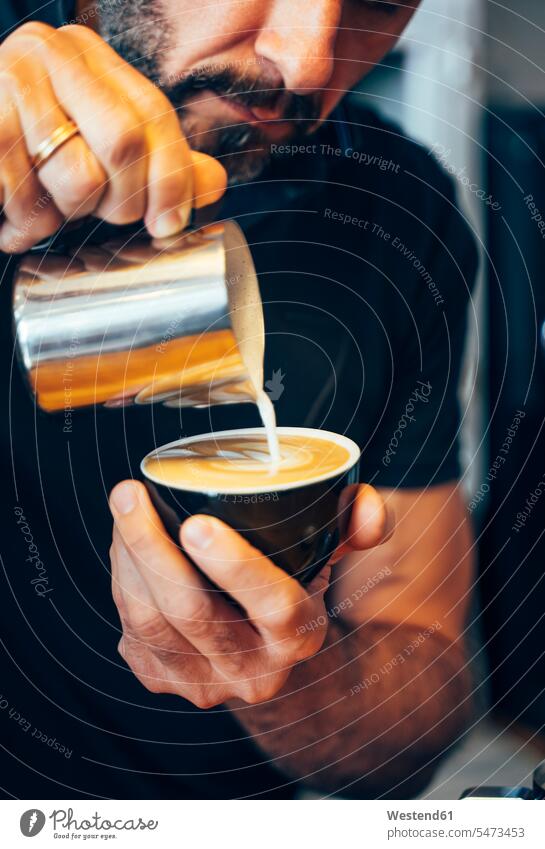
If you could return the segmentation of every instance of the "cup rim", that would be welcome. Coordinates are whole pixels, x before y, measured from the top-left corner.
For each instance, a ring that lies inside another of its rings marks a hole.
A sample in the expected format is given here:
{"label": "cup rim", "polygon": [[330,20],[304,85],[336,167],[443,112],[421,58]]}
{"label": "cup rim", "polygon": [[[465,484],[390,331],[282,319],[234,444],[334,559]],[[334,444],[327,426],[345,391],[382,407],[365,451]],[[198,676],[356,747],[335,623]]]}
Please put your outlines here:
{"label": "cup rim", "polygon": [[270,492],[278,492],[292,490],[334,479],[344,474],[355,466],[361,457],[361,451],[358,445],[348,437],[331,431],[316,428],[298,427],[276,427],[278,435],[298,435],[321,436],[345,447],[349,453],[348,460],[332,472],[326,472],[313,478],[301,481],[291,481],[276,485],[250,486],[240,486],[235,489],[226,487],[210,488],[186,483],[182,486],[173,485],[146,472],[144,467],[147,460],[162,451],[177,446],[185,446],[205,438],[219,438],[234,434],[240,435],[255,434],[266,436],[265,427],[235,428],[190,436],[167,443],[149,452],[142,460],[140,464],[140,472],[147,480],[160,486],[165,486],[172,490],[207,494],[230,495],[257,495]]}

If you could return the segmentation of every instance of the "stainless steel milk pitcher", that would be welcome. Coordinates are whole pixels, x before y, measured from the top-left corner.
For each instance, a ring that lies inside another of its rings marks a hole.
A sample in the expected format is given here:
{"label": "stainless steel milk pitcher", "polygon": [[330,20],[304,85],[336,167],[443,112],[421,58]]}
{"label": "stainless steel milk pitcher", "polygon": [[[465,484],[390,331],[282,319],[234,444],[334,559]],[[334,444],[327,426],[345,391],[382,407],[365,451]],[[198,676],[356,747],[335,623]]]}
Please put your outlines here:
{"label": "stainless steel milk pitcher", "polygon": [[19,359],[40,408],[50,412],[92,405],[116,406],[162,402],[170,406],[204,406],[254,400],[262,382],[264,337],[262,307],[253,262],[243,234],[235,222],[225,222],[160,241],[136,234],[97,245],[86,243],[75,248],[53,248],[27,254],[21,259],[16,273],[14,291],[14,323]]}

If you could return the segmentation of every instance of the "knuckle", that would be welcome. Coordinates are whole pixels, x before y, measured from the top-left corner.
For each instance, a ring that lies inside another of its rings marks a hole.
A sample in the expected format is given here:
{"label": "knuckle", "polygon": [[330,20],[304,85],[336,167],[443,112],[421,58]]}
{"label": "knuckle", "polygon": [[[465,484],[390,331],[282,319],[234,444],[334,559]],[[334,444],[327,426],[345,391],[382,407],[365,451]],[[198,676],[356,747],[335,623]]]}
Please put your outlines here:
{"label": "knuckle", "polygon": [[136,126],[128,126],[118,131],[110,143],[105,147],[103,156],[105,164],[109,171],[118,171],[138,161],[145,155],[146,149],[146,144],[143,129]]}
{"label": "knuckle", "polygon": [[299,661],[307,659],[313,656],[322,648],[325,638],[326,632],[325,628],[311,632],[298,642],[295,652],[295,660]]}
{"label": "knuckle", "polygon": [[134,610],[130,610],[130,631],[132,636],[143,643],[149,648],[153,648],[159,651],[168,649],[172,644],[172,639],[171,628],[164,618],[159,612],[148,609],[142,605],[142,609]]}
{"label": "knuckle", "polygon": [[158,661],[164,665],[172,664],[178,653],[177,648],[173,645],[170,647],[164,643],[161,645],[150,647]]}
{"label": "knuckle", "polygon": [[128,621],[128,612],[126,603],[121,589],[117,583],[112,582],[112,597],[117,609],[123,627],[126,628]]}
{"label": "knuckle", "polygon": [[174,121],[179,130],[179,124],[173,106],[165,94],[147,78],[143,77],[141,86],[139,90],[139,106],[142,113],[148,116],[147,120],[150,127],[159,131],[165,126],[165,122],[174,124]]}
{"label": "knuckle", "polygon": [[214,698],[209,688],[203,687],[193,687],[190,698],[194,705],[200,709],[206,710],[221,704],[220,700]]}
{"label": "knuckle", "polygon": [[248,652],[241,651],[241,645],[234,632],[228,628],[214,629],[210,636],[210,642],[213,653],[220,656],[222,661],[229,669],[232,675],[241,675],[246,668],[248,663]]}
{"label": "knuckle", "polygon": [[209,634],[214,621],[213,608],[210,602],[199,593],[192,598],[188,599],[180,610],[180,628],[187,636],[195,638],[202,638]]}
{"label": "knuckle", "polygon": [[58,32],[67,36],[79,38],[82,37],[89,38],[89,32],[94,36],[96,35],[92,29],[81,24],[70,23],[62,26],[57,29]]}
{"label": "knuckle", "polygon": [[252,682],[251,684],[247,684],[242,687],[240,696],[244,702],[251,705],[255,705],[265,701],[265,698],[262,690],[254,684]]}
{"label": "knuckle", "polygon": [[63,214],[66,215],[76,211],[88,202],[90,198],[98,194],[105,186],[105,181],[98,171],[94,171],[85,169],[75,169],[71,175],[70,179],[65,181],[63,185],[58,187],[54,194],[56,204]]}
{"label": "knuckle", "polygon": [[0,115],[0,163],[5,168],[7,165],[7,161],[13,153],[15,146],[19,140],[12,126],[12,122],[8,120],[12,107],[6,106],[2,111],[3,119]]}
{"label": "knuckle", "polygon": [[34,20],[25,22],[12,33],[5,42],[6,46],[10,42],[12,43],[21,39],[21,38],[34,40],[45,41],[51,38],[55,35],[55,28],[49,25],[39,21]]}
{"label": "knuckle", "polygon": [[268,627],[282,630],[288,633],[295,632],[303,617],[301,600],[299,591],[296,591],[290,587],[285,588],[277,594],[274,604],[266,615],[265,622]]}
{"label": "knuckle", "polygon": [[171,692],[170,683],[161,671],[162,667],[153,661],[154,655],[135,638],[131,629],[125,627],[121,644],[121,655],[133,673],[143,686],[151,692],[158,693]]}
{"label": "knuckle", "polygon": [[55,50],[59,43],[59,33],[56,28],[42,22],[34,20],[28,21],[20,26],[4,41],[1,49],[5,57],[11,61],[16,61],[20,58],[24,64],[46,50]]}
{"label": "knuckle", "polygon": [[251,681],[246,683],[241,689],[241,697],[247,704],[254,705],[260,704],[268,701],[274,697],[278,691],[279,687],[274,681]]}
{"label": "knuckle", "polygon": [[115,604],[119,611],[124,610],[125,607],[122,593],[120,588],[118,582],[112,579],[111,586],[112,597]]}
{"label": "knuckle", "polygon": [[204,639],[210,632],[210,621],[205,621],[197,617],[192,617],[186,618],[184,615],[181,625],[181,630],[187,637],[195,639]]}
{"label": "knuckle", "polygon": [[170,684],[166,681],[149,675],[145,675],[134,673],[143,686],[150,692],[156,694],[162,694],[171,692]]}
{"label": "knuckle", "polygon": [[18,67],[19,63],[15,61],[8,64],[0,63],[0,82],[2,89],[2,99],[1,114],[7,118],[15,109],[17,95],[21,99],[23,94],[28,94],[30,87],[19,72]]}

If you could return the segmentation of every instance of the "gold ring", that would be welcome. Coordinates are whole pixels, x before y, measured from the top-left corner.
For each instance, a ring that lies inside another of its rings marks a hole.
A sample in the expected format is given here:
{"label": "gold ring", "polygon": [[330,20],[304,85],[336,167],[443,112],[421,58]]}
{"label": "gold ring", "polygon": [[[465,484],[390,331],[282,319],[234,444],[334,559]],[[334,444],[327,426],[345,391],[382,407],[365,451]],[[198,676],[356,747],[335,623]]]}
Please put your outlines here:
{"label": "gold ring", "polygon": [[71,121],[67,121],[66,123],[58,127],[50,136],[40,143],[32,159],[32,168],[37,169],[44,165],[53,155],[56,151],[79,132],[77,125]]}

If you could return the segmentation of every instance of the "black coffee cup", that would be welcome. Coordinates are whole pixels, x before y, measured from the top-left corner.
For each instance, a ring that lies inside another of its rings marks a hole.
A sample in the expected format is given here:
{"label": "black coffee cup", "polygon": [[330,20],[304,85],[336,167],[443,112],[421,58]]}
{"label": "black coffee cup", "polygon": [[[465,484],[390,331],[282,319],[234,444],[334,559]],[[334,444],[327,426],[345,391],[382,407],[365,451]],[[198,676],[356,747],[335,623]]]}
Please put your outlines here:
{"label": "black coffee cup", "polygon": [[[340,444],[347,449],[350,458],[336,470],[310,480],[278,485],[271,489],[264,471],[264,486],[231,488],[224,492],[200,487],[197,480],[190,488],[167,485],[145,471],[147,460],[159,458],[162,453],[182,449],[207,437],[202,435],[176,441],[153,451],[144,458],[141,465],[143,479],[155,507],[168,532],[175,542],[180,546],[179,529],[184,520],[191,515],[200,514],[215,516],[229,525],[286,572],[304,584],[311,580],[328,561],[339,542],[340,527],[348,523],[350,500],[345,499],[340,503],[340,495],[346,487],[358,481],[360,452],[356,444],[347,438],[330,432],[303,428],[278,428],[278,435],[319,437]],[[264,435],[264,428],[253,428],[215,433],[213,439],[232,436]]]}

